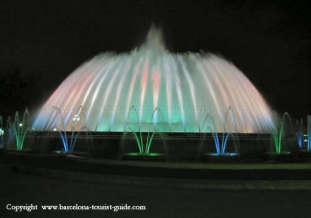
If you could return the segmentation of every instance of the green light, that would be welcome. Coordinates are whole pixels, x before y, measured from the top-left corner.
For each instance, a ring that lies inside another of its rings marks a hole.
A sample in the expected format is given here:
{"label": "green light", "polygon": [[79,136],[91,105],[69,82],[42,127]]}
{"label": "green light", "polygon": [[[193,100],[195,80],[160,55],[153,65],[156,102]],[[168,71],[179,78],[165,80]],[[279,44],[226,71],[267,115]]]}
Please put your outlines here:
{"label": "green light", "polygon": [[283,151],[283,141],[285,133],[285,125],[286,117],[289,121],[290,124],[291,122],[291,121],[290,117],[288,113],[284,113],[282,117],[276,125],[276,126],[272,132],[273,142],[276,155],[277,154],[283,154],[288,152]]}
{"label": "green light", "polygon": [[152,157],[156,157],[163,156],[163,154],[159,153],[153,153],[151,152],[147,154],[142,154],[138,152],[131,152],[126,154],[129,156],[135,156],[140,157],[138,156]]}
{"label": "green light", "polygon": [[273,134],[273,139],[274,143],[275,151],[277,154],[281,154],[282,148],[282,141],[284,130],[284,122],[282,121],[281,120],[280,127],[276,127],[276,128]]}
{"label": "green light", "polygon": [[146,139],[144,139],[143,134],[142,132],[132,132],[132,133],[135,137],[136,143],[138,147],[139,153],[141,155],[145,156],[149,156],[151,154],[150,150],[152,145],[153,137],[154,139],[155,132],[148,132],[147,135]]}
{"label": "green light", "polygon": [[[136,107],[132,106],[129,113],[128,120],[135,120],[134,125],[131,124],[134,122],[128,122],[126,129],[132,133],[134,135],[136,143],[138,150],[138,152],[130,153],[127,155],[134,156],[155,156],[156,153],[151,153],[151,148],[156,131],[155,124],[151,126],[142,124],[139,121],[139,112],[136,108]],[[155,120],[158,109],[155,109],[152,114],[151,120]],[[139,125],[135,124],[139,123]]]}
{"label": "green light", "polygon": [[18,151],[22,151],[24,147],[24,142],[29,128],[28,124],[29,124],[28,120],[29,114],[27,109],[26,109],[23,115],[23,117],[21,120],[17,111],[15,114],[15,118],[12,124],[10,121],[9,125],[13,130],[13,132],[15,136],[16,144],[16,148]]}

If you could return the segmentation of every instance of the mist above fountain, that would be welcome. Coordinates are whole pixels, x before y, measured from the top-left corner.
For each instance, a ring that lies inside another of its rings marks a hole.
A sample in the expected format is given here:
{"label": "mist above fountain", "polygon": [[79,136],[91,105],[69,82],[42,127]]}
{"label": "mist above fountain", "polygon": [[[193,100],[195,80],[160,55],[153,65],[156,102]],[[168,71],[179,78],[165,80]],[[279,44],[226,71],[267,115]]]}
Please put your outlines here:
{"label": "mist above fountain", "polygon": [[[114,131],[119,132],[130,131],[128,127],[136,128],[135,131],[150,132],[150,129],[155,129],[160,132],[220,132],[259,133],[270,132],[274,127],[271,110],[261,95],[247,78],[235,65],[220,57],[213,54],[193,53],[171,53],[165,47],[162,40],[161,32],[155,28],[151,28],[144,43],[139,47],[127,53],[116,54],[112,53],[102,53],[83,64],[65,79],[49,98],[39,111],[33,124],[33,129],[40,130],[53,130],[58,126],[59,118],[55,108],[59,108],[64,112],[63,121],[67,127],[66,131],[72,131],[70,123],[74,122],[71,117],[81,116],[81,125],[90,131]],[[206,123],[201,124],[206,116],[211,117]],[[227,113],[232,117],[228,122]]]}

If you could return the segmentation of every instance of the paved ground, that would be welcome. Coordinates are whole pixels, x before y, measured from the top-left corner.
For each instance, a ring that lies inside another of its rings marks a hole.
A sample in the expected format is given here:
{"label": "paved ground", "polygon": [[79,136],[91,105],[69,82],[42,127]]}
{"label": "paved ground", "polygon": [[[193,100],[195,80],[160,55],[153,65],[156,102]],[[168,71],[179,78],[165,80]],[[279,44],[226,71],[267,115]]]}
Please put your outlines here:
{"label": "paved ground", "polygon": [[21,166],[25,166],[31,169],[35,169],[39,167],[46,169],[73,171],[92,173],[110,174],[127,176],[148,177],[183,178],[218,180],[260,180],[311,180],[311,166],[310,162],[300,163],[267,162],[259,163],[226,163],[172,162],[141,161],[133,161],[98,159],[75,156],[53,155],[32,154],[22,153],[8,153],[0,157],[0,163]]}
{"label": "paved ground", "polygon": [[[301,191],[297,190],[293,191],[249,190],[213,190],[197,187],[177,187],[167,184],[162,186],[163,182],[156,186],[157,180],[150,184],[123,182],[119,180],[132,180],[134,179],[123,176],[117,178],[115,183],[111,180],[100,180],[88,179],[86,174],[76,174],[76,176],[50,176],[46,173],[31,174],[19,171],[12,167],[2,166],[0,183],[2,188],[0,189],[1,217],[30,217],[68,217],[153,217],[157,218],[164,217],[188,218],[203,217],[209,218],[236,217],[241,218],[245,217],[260,218],[278,217],[287,218],[305,218],[310,217],[311,199],[311,191]],[[48,212],[44,211],[16,213],[11,211],[5,211],[5,205],[9,203],[14,204],[28,204],[32,203],[41,205],[46,204],[61,204],[65,205],[84,204],[94,204],[99,205],[108,204],[121,205],[126,203],[129,205],[146,205],[147,211],[125,211],[113,212],[109,211],[95,212]],[[168,184],[174,180],[167,180]],[[143,178],[135,178],[139,180]]]}

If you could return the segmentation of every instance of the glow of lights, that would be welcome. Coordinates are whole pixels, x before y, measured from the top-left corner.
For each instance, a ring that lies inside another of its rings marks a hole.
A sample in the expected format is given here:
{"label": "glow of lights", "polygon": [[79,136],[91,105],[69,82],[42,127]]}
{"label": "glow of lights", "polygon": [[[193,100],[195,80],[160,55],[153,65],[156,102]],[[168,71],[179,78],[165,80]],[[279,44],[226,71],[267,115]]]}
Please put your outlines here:
{"label": "glow of lights", "polygon": [[72,122],[79,122],[80,121],[80,117],[77,113],[76,116],[75,114],[72,120],[74,121]]}
{"label": "glow of lights", "polygon": [[15,117],[13,122],[9,123],[10,128],[12,129],[15,136],[16,144],[16,148],[18,151],[22,151],[24,147],[24,145],[25,139],[29,129],[29,123],[28,119],[29,115],[28,110],[26,109],[23,114],[22,118],[21,120],[18,112],[15,113]]}
{"label": "glow of lights", "polygon": [[[55,106],[61,109],[66,123],[72,116],[72,121],[77,122],[91,131],[112,131],[119,132],[130,131],[125,127],[128,121],[136,126],[136,130],[140,126],[140,131],[148,133],[149,129],[145,126],[156,125],[160,132],[211,132],[206,128],[199,128],[202,117],[208,112],[215,118],[214,131],[218,132],[243,133],[270,133],[274,127],[271,110],[261,95],[251,82],[235,65],[221,57],[211,54],[195,53],[177,54],[169,52],[163,44],[161,33],[155,28],[151,28],[146,41],[142,46],[127,53],[115,54],[107,53],[98,55],[78,68],[56,89],[40,110],[33,124],[36,129],[43,130],[52,130],[57,122],[58,116],[53,108]],[[223,120],[228,108],[231,108],[236,118],[234,127],[224,129]],[[78,107],[84,104],[85,114],[85,119],[81,119],[74,113],[73,109]],[[138,119],[129,119],[131,106],[137,107]],[[67,125],[64,131],[72,131],[72,125]],[[151,116],[157,108],[156,116]]]}
{"label": "glow of lights", "polygon": [[226,156],[227,152],[226,151],[228,143],[229,133],[222,133],[222,137],[220,140],[219,133],[213,133],[213,137],[216,150],[216,154],[219,156]]}
{"label": "glow of lights", "polygon": [[[72,122],[66,122],[66,120],[64,112],[59,108],[55,106],[53,106],[53,108],[56,113],[56,118],[57,122],[53,125],[57,125],[59,127],[53,127],[53,131],[58,131],[60,136],[61,141],[64,149],[64,153],[70,153],[74,151],[74,149],[78,136],[79,128],[78,130],[77,125],[80,120],[80,116],[79,114],[75,114],[72,119],[69,119],[69,121],[72,120]],[[78,108],[78,112],[80,113],[82,109],[82,108],[81,104]],[[68,132],[67,130],[69,126],[71,126],[70,130],[72,131]]]}
{"label": "glow of lights", "polygon": [[289,121],[289,123],[291,123],[289,114],[287,112],[285,113],[284,113],[282,117],[279,121],[275,128],[274,129],[272,133],[273,140],[275,152],[278,155],[285,153],[289,153],[285,151],[284,153],[283,148],[283,142],[285,131],[285,122],[287,118]]}
{"label": "glow of lights", "polygon": [[310,152],[311,152],[311,115],[308,115],[307,118],[307,151]]}
{"label": "glow of lights", "polygon": [[303,121],[301,120],[296,122],[298,123],[296,124],[297,126],[296,135],[296,139],[299,149],[304,149],[304,140],[303,125]]}

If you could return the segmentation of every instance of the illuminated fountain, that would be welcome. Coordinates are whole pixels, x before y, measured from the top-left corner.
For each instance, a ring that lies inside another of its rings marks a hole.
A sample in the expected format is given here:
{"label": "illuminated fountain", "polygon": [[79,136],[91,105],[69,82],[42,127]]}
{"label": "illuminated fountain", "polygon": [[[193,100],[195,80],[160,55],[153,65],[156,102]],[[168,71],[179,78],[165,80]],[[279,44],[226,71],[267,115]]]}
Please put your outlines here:
{"label": "illuminated fountain", "polygon": [[63,111],[59,108],[55,106],[54,107],[55,112],[57,115],[57,121],[54,125],[53,131],[58,132],[60,136],[63,147],[63,153],[72,153],[74,150],[77,140],[79,131],[85,130],[81,124],[82,106],[78,107],[78,109],[74,110],[74,112],[67,120],[66,118]]}
{"label": "illuminated fountain", "polygon": [[[156,124],[158,132],[173,132],[188,133],[211,132],[207,124],[199,130],[198,126],[202,121],[204,115],[208,113],[213,119],[213,132],[218,133],[270,133],[274,126],[271,110],[261,95],[247,78],[235,65],[221,57],[213,54],[195,53],[171,53],[164,47],[160,33],[156,28],[151,28],[146,41],[142,46],[130,52],[118,54],[108,53],[101,54],[86,62],[66,78],[45,103],[39,111],[33,124],[34,130],[52,130],[57,126],[59,113],[55,112],[55,107],[60,109],[66,122],[63,132],[78,131],[70,124],[75,113],[75,108],[82,106],[85,111],[85,119],[79,122],[90,131],[111,132],[133,131],[124,127],[128,124],[132,105],[137,109],[138,115],[130,120],[131,126],[136,126],[140,132],[150,133],[150,127]],[[235,124],[225,128],[224,125],[228,108],[235,112]],[[217,133],[215,139],[218,148],[224,150],[228,135],[220,143]],[[162,114],[161,123],[157,115],[153,115],[156,108],[160,110]],[[144,147],[148,147],[153,135],[151,134],[148,141],[143,143]]]}
{"label": "illuminated fountain", "polygon": [[214,144],[216,149],[216,153],[209,154],[209,155],[216,156],[234,156],[238,155],[237,150],[236,148],[235,151],[231,152],[229,152],[227,151],[229,140],[230,142],[230,138],[234,137],[230,131],[227,130],[236,128],[233,126],[236,125],[235,116],[230,108],[229,108],[225,118],[224,127],[225,131],[222,133],[218,133],[217,131],[213,131],[213,136]]}
{"label": "illuminated fountain", "polygon": [[307,117],[306,135],[305,133],[305,129],[303,121],[303,119],[297,120],[296,123],[296,138],[298,146],[300,151],[305,152],[311,152],[311,141],[310,143],[311,135],[311,117],[309,114]]}
{"label": "illuminated fountain", "polygon": [[[136,152],[131,152],[126,154],[126,155],[131,156],[138,156],[153,157],[160,156],[163,154],[150,151],[153,144],[153,140],[155,135],[158,131],[157,128],[158,128],[157,123],[153,122],[152,121],[152,120],[156,119],[154,118],[159,116],[159,111],[157,108],[152,112],[151,122],[146,123],[144,126],[138,121],[139,117],[139,113],[133,105],[130,110],[128,119],[129,121],[124,129],[125,133],[130,131],[133,135],[134,136],[138,151]],[[136,122],[132,123],[130,121],[132,120],[136,120]],[[139,123],[139,125],[136,124]],[[152,125],[149,124],[151,123]]]}
{"label": "illuminated fountain", "polygon": [[27,134],[30,128],[29,115],[28,110],[26,109],[23,114],[22,119],[17,111],[15,114],[15,116],[13,121],[10,120],[8,121],[9,125],[9,129],[12,131],[15,138],[16,147],[17,151],[22,151],[24,148],[24,144],[26,137]]}
{"label": "illuminated fountain", "polygon": [[[215,151],[211,153],[206,153],[206,155],[211,156],[216,156],[220,157],[227,156],[234,156],[238,155],[237,148],[233,145],[234,151],[228,151],[229,144],[230,138],[235,137],[231,132],[226,129],[235,129],[234,125],[236,125],[235,116],[231,108],[228,108],[227,113],[226,111],[225,119],[223,124],[225,132],[218,132],[215,128],[215,122],[213,118],[213,117],[208,114],[205,117],[201,122],[199,129],[205,129],[209,130],[206,132],[211,133],[212,137],[211,136],[213,145],[214,143]],[[201,143],[199,147],[199,155],[201,154],[204,146],[204,142],[206,141],[208,137],[207,133],[205,133],[202,138]],[[207,142],[210,143],[210,141]],[[204,126],[207,125],[209,126]]]}
{"label": "illuminated fountain", "polygon": [[302,120],[297,120],[296,123],[296,137],[298,148],[301,150],[305,149],[304,142],[304,131],[303,120],[301,119]]}
{"label": "illuminated fountain", "polygon": [[[293,127],[292,120],[290,116],[286,111],[282,116],[281,118],[276,121],[276,125],[272,132],[272,136],[274,148],[274,152],[270,153],[272,154],[281,155],[286,155],[290,153],[288,150],[291,145],[291,138],[295,138],[295,134],[297,134]],[[294,143],[297,143],[297,140],[294,140]]]}

